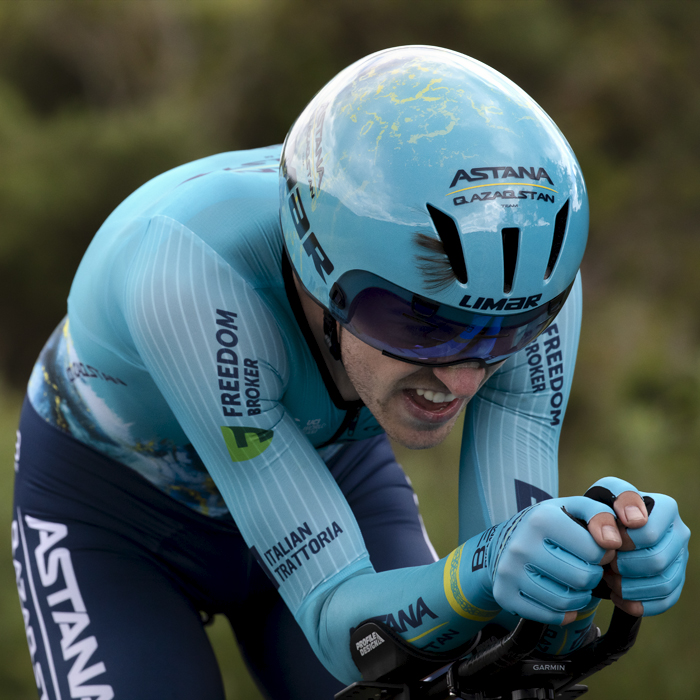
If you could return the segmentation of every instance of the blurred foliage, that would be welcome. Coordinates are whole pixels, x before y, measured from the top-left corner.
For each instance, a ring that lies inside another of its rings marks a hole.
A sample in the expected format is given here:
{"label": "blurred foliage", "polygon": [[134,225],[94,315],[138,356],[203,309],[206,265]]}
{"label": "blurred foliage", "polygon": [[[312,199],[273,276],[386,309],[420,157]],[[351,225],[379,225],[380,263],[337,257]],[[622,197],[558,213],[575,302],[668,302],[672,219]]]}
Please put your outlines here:
{"label": "blurred foliage", "polygon": [[[103,218],[132,190],[164,169],[214,152],[278,143],[310,97],[341,68],[371,51],[404,43],[436,44],[461,51],[492,65],[526,89],[556,121],[575,149],[587,178],[591,201],[591,231],[584,269],[584,323],[577,371],[561,445],[561,493],[580,493],[598,477],[612,472],[649,490],[674,494],[692,530],[700,525],[695,502],[700,485],[696,467],[700,450],[700,307],[698,221],[700,213],[700,3],[689,0],[413,0],[333,0],[128,1],[114,0],[17,0],[0,4],[0,378],[19,393],[42,344],[62,316],[72,276],[84,250]],[[700,690],[694,638],[700,619],[693,607],[700,567],[692,558],[682,603],[662,617],[645,621],[638,647],[618,666],[591,680],[593,698],[696,698]],[[417,488],[438,551],[443,555],[456,543],[456,439],[428,453],[399,452]],[[0,557],[0,698],[34,698],[8,551]],[[0,519],[9,523],[14,428],[18,397],[0,401],[0,446],[5,454]],[[224,663],[230,698],[252,697],[249,684],[241,686],[239,666]],[[212,634],[223,660],[234,654],[230,634],[217,623]]]}

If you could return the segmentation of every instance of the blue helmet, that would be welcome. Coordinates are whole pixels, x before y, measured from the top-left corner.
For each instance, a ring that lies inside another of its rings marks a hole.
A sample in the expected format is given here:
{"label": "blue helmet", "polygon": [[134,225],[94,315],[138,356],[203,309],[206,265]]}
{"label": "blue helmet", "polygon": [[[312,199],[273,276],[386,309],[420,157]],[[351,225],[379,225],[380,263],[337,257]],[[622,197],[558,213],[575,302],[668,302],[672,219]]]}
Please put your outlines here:
{"label": "blue helmet", "polygon": [[588,226],[587,194],[580,167],[566,139],[545,112],[519,87],[490,67],[454,51],[426,46],[408,46],[379,51],[344,69],[317,94],[291,128],[284,145],[280,167],[281,224],[288,256],[305,290],[346,330],[392,357],[419,364],[444,365],[467,361],[497,362],[520,350],[546,328],[561,308],[577,274],[585,248]]}

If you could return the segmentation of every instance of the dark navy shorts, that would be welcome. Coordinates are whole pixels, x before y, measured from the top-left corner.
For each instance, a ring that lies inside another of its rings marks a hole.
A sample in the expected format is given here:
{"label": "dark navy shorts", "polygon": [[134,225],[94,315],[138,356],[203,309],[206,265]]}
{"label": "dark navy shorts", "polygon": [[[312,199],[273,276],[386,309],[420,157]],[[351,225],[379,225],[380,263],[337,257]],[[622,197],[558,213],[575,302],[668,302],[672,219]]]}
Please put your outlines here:
{"label": "dark navy shorts", "polygon": [[[203,620],[220,613],[229,619],[248,667],[265,698],[297,700],[331,699],[341,686],[316,659],[294,619],[248,549],[232,519],[215,519],[199,514],[162,493],[133,470],[98,453],[43,421],[26,400],[22,411],[12,530],[12,543],[19,593],[39,695],[42,700],[88,699],[93,700],[225,700],[218,664],[205,631]],[[328,465],[357,518],[374,566],[378,571],[433,562],[434,558],[423,531],[414,495],[384,435],[348,446]]]}

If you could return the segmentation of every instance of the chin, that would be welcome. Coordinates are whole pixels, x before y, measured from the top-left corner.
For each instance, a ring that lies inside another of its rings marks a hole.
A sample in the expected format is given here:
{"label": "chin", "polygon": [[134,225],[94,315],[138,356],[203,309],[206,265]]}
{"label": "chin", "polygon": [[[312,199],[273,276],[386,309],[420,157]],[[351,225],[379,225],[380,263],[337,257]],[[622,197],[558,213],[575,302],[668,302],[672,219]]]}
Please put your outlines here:
{"label": "chin", "polygon": [[441,426],[432,430],[422,430],[411,428],[390,426],[390,427],[383,426],[389,437],[407,449],[428,449],[436,446],[445,440],[452,430],[453,425]]}

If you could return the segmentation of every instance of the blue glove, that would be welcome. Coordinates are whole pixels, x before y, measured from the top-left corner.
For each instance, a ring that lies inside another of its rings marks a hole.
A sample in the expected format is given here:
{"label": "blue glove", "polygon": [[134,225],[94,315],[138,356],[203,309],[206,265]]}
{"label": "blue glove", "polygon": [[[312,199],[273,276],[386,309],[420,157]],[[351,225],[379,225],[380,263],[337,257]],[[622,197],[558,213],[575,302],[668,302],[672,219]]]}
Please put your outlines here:
{"label": "blue glove", "polygon": [[676,501],[667,495],[640,492],[626,481],[613,477],[607,477],[597,481],[585,495],[614,509],[617,498],[623,493],[629,491],[636,493],[644,500],[648,513],[648,522],[640,528],[628,528],[627,533],[636,547],[631,551],[618,551],[616,557],[621,580],[622,599],[643,603],[644,616],[652,616],[664,612],[676,603],[681,593],[685,579],[690,531],[680,518]]}
{"label": "blue glove", "polygon": [[[472,556],[463,557],[460,572],[461,585],[468,597],[486,607],[490,599],[504,610],[521,617],[555,625],[561,624],[567,611],[581,610],[591,603],[592,591],[602,578],[603,570],[599,563],[606,551],[598,545],[586,528],[589,521],[599,513],[613,513],[612,509],[606,505],[584,497],[568,497],[544,501],[522,511],[509,520],[494,527],[465,543],[465,552],[471,552]],[[474,590],[477,583],[480,590]]]}

